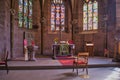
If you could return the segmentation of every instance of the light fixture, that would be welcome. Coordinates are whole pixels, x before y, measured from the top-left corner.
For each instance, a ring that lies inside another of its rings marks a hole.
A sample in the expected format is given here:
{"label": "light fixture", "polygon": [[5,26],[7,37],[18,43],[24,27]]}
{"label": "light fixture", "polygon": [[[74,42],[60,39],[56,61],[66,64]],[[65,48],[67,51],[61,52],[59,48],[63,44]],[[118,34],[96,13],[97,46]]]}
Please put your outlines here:
{"label": "light fixture", "polygon": [[16,13],[15,9],[12,9],[11,7],[10,12],[12,15],[15,15]]}

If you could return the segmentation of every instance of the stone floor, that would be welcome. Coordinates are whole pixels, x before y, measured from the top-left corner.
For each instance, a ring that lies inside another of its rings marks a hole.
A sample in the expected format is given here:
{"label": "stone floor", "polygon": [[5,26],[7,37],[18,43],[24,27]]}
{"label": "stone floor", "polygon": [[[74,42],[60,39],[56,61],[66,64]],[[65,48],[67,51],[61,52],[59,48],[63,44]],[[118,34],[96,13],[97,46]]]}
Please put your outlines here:
{"label": "stone floor", "polygon": [[0,70],[0,80],[120,80],[120,68],[116,67],[109,67],[105,68],[90,68],[88,69],[89,73],[86,77],[84,72],[82,72],[79,68],[79,75],[76,75],[76,72],[72,72],[72,69],[56,69],[48,70],[50,69],[42,70],[12,70],[7,74],[5,70]]}
{"label": "stone floor", "polygon": [[85,73],[80,70],[81,68],[79,70],[79,75],[76,75],[76,72],[72,72],[72,68],[71,66],[67,66],[67,67],[62,65],[57,59],[55,60],[49,57],[45,58],[37,58],[36,61],[24,61],[24,58],[19,59],[11,61],[8,61],[9,69],[10,69],[8,74],[7,75],[6,70],[2,70],[2,68],[0,65],[0,80],[120,80],[120,67],[119,69],[120,63],[118,62],[112,62],[112,58],[98,57],[89,57],[89,65],[88,72],[89,70],[89,75],[85,76]]}
{"label": "stone floor", "polygon": [[[54,67],[52,68],[57,67],[63,67],[63,66],[59,61],[58,59],[53,59],[50,57],[46,57],[48,58],[36,58],[36,61],[24,61],[24,59],[20,59],[12,61],[9,61],[8,63],[9,67],[12,67],[10,68],[15,67],[44,67],[42,69],[46,67]],[[88,61],[90,61],[88,63],[89,67],[93,67],[91,66],[95,67],[93,66],[98,67],[100,66],[101,68],[102,66],[105,67],[105,66],[112,67],[120,65],[118,62],[112,62],[112,58],[100,57],[89,57]]]}

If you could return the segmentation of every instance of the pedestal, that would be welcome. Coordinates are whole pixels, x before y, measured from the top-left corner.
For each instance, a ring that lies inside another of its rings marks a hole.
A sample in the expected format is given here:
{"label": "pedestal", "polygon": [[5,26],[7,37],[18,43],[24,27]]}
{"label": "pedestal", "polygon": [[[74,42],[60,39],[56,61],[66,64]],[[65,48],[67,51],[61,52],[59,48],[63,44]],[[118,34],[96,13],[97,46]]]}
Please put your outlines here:
{"label": "pedestal", "polygon": [[26,45],[24,48],[24,53],[25,61],[28,61],[28,51]]}
{"label": "pedestal", "polygon": [[32,60],[36,60],[35,55],[36,51],[38,50],[38,46],[34,46],[34,48],[32,56]]}

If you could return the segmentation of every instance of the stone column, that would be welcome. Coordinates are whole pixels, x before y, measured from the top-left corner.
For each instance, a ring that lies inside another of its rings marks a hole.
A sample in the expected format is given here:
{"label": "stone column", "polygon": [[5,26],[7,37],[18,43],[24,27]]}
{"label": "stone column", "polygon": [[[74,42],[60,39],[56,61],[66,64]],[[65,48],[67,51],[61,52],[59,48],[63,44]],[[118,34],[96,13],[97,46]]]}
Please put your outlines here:
{"label": "stone column", "polygon": [[120,0],[116,0],[116,30],[120,30],[120,8],[119,10],[120,6]]}

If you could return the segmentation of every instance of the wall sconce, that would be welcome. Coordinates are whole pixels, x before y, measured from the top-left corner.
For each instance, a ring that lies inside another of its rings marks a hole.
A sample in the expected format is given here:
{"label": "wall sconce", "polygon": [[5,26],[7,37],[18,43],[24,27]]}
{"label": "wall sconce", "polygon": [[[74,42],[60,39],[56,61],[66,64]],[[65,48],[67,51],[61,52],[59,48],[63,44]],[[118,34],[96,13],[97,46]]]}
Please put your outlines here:
{"label": "wall sconce", "polygon": [[74,19],[70,22],[73,24],[77,24],[78,20],[79,19]]}
{"label": "wall sconce", "polygon": [[10,12],[12,15],[12,17],[13,15],[15,20],[19,20],[17,13],[16,15],[16,10],[11,8],[10,11]]}
{"label": "wall sconce", "polygon": [[41,17],[41,23],[46,23],[46,18],[45,17]]}
{"label": "wall sconce", "polygon": [[12,9],[11,7],[10,12],[12,15],[15,15],[16,13],[15,9]]}

